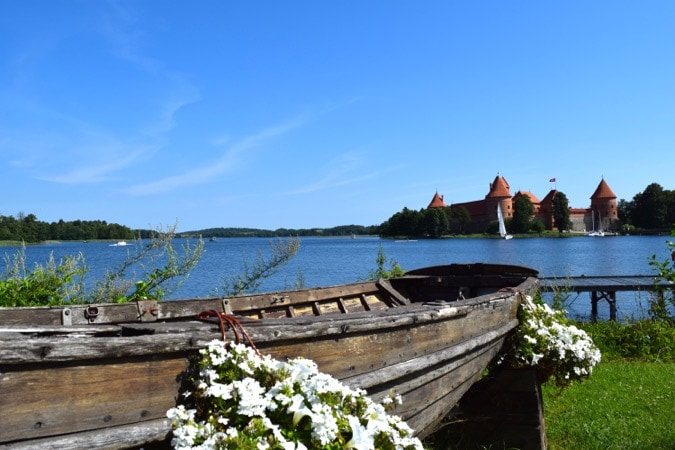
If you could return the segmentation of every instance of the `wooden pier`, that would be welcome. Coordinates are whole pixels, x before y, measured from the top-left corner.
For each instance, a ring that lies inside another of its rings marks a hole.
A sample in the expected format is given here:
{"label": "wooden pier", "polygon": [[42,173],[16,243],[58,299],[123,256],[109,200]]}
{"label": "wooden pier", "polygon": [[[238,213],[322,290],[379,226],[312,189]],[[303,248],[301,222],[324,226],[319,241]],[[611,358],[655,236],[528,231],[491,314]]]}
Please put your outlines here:
{"label": "wooden pier", "polygon": [[585,292],[591,292],[591,319],[596,321],[598,313],[597,305],[600,300],[605,300],[609,303],[610,320],[616,320],[616,293],[620,291],[638,291],[653,292],[658,290],[675,289],[675,285],[666,279],[649,275],[619,275],[615,276],[575,276],[563,278],[549,277],[539,277],[541,292],[569,291],[578,293]]}

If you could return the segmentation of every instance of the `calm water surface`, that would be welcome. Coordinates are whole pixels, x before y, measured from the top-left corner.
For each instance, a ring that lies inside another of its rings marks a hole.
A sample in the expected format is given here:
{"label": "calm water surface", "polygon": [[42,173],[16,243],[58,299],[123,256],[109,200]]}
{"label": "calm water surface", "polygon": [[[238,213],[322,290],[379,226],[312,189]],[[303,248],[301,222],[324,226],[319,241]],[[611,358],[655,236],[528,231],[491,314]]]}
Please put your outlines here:
{"label": "calm water surface", "polygon": [[[508,241],[497,239],[452,239],[405,241],[382,240],[376,237],[340,238],[302,238],[298,255],[278,273],[263,284],[261,291],[290,290],[301,275],[306,287],[326,286],[353,282],[367,277],[369,272],[375,269],[380,244],[386,256],[407,270],[438,264],[484,262],[524,265],[538,270],[541,276],[616,275],[653,274],[648,262],[650,255],[656,255],[659,260],[669,259],[666,243],[670,238],[666,236],[622,236],[597,238],[586,237],[513,239]],[[205,242],[205,255],[185,283],[168,298],[205,297],[215,295],[225,279],[241,272],[245,260],[252,264],[260,252],[268,254],[270,240],[263,238],[224,238],[214,242]],[[89,280],[97,279],[108,269],[118,266],[135,247],[113,247],[106,243],[66,242],[31,246],[26,248],[27,263],[45,263],[51,252],[56,259],[82,252],[90,269]],[[640,308],[633,293],[620,294],[619,307],[624,315],[639,314]],[[573,315],[587,316],[590,302],[587,294],[582,294],[569,308]],[[10,257],[18,249],[11,247],[0,248],[0,254]],[[177,240],[177,247],[189,241]]]}

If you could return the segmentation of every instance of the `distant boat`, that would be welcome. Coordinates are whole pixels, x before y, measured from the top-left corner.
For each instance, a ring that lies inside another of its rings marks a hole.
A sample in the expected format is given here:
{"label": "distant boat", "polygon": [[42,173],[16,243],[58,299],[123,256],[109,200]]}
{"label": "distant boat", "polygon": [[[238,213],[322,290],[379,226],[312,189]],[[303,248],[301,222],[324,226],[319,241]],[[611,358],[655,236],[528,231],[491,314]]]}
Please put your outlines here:
{"label": "distant boat", "polygon": [[125,241],[118,241],[117,243],[111,244],[109,245],[115,247],[122,246],[126,246],[131,245],[133,244],[128,243]]}
{"label": "distant boat", "polygon": [[514,237],[512,235],[507,233],[503,216],[500,204],[498,202],[497,207],[497,212],[499,224],[499,233],[502,238],[508,240],[508,239],[512,239]]}
{"label": "distant boat", "polygon": [[602,237],[606,235],[600,226],[598,231],[595,230],[595,225],[594,212],[592,209],[592,231],[586,233],[586,236],[593,237]]}
{"label": "distant boat", "polygon": [[212,237],[208,240],[211,242],[217,242],[217,238],[216,237]]}

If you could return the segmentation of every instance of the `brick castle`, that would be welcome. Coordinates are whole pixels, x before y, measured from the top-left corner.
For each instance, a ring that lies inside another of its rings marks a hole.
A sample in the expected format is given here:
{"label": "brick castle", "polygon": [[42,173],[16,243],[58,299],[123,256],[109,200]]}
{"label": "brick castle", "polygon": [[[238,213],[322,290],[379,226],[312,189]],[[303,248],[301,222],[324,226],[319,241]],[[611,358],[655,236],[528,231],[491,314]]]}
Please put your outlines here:
{"label": "brick castle", "polygon": [[[512,195],[510,191],[510,186],[504,177],[498,175],[490,185],[488,194],[481,200],[451,204],[450,208],[464,207],[469,213],[471,221],[466,225],[466,232],[484,232],[489,223],[497,220],[497,204],[500,204],[505,219],[513,216],[513,205],[516,199],[521,196],[528,196],[534,207],[534,220],[539,220],[544,224],[545,228],[551,230],[555,228],[553,216],[553,200],[558,191],[553,188],[541,201],[531,192],[519,191]],[[617,207],[617,198],[603,177],[591,197],[591,203],[589,208],[570,208],[570,220],[572,224],[572,231],[583,232],[593,230],[616,231],[619,226]],[[442,198],[437,191],[427,208],[447,207]]]}

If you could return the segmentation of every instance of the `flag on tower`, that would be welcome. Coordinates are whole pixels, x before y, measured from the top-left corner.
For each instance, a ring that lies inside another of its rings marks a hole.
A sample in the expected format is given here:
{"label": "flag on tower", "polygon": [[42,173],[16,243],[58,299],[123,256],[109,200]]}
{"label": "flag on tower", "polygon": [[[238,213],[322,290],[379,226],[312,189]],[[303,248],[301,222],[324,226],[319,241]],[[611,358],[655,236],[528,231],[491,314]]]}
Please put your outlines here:
{"label": "flag on tower", "polygon": [[548,181],[552,183],[556,182],[556,178],[552,178]]}

